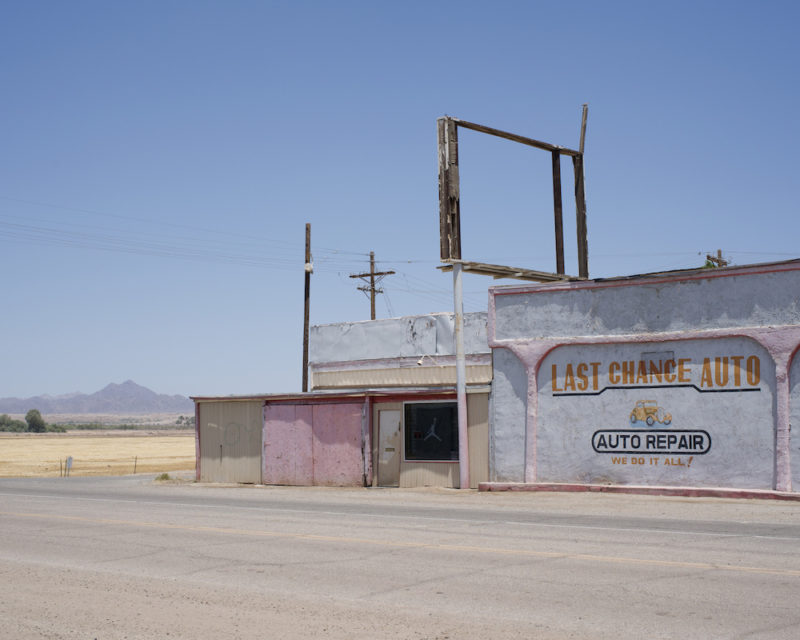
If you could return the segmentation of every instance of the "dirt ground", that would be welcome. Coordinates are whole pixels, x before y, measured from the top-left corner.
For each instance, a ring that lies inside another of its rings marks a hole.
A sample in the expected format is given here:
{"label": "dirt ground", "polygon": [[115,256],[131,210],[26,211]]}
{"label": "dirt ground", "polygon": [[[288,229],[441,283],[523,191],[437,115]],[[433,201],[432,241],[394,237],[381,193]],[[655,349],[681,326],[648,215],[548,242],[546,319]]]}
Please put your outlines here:
{"label": "dirt ground", "polygon": [[193,431],[167,431],[148,430],[132,432],[109,431],[105,432],[54,434],[0,434],[0,477],[58,477],[64,473],[67,458],[72,457],[71,476],[126,475],[136,473],[157,473],[195,469],[195,440]]}

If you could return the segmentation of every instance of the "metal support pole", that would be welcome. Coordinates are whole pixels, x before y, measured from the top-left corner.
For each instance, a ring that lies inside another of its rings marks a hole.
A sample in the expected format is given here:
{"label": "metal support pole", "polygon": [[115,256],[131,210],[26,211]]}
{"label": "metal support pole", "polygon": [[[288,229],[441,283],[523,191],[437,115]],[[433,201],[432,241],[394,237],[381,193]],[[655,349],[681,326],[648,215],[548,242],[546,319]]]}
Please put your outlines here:
{"label": "metal support pole", "polygon": [[454,302],[455,311],[454,324],[454,337],[456,353],[457,394],[458,416],[458,425],[460,489],[470,489],[467,400],[466,389],[466,367],[463,332],[464,324],[463,303],[462,264],[458,262],[453,262]]}
{"label": "metal support pole", "polygon": [[305,228],[305,240],[304,293],[304,325],[303,336],[302,389],[304,393],[308,391],[308,369],[309,347],[310,296],[310,277],[313,271],[310,243],[311,235],[311,227],[310,223],[306,223]]}

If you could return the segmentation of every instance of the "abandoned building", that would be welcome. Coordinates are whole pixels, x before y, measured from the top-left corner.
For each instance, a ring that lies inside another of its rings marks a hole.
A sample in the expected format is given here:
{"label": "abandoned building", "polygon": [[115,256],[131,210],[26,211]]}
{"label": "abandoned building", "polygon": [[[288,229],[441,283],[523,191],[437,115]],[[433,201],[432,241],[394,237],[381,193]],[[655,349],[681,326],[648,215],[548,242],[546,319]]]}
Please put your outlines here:
{"label": "abandoned building", "polygon": [[[729,488],[788,492],[800,488],[800,442],[789,426],[800,418],[800,260],[750,266],[700,269],[619,278],[490,287],[487,313],[465,314],[465,340],[470,487],[485,483],[548,483]],[[460,486],[452,313],[320,326],[311,331],[310,393],[197,399],[197,480],[278,484],[376,486]]]}

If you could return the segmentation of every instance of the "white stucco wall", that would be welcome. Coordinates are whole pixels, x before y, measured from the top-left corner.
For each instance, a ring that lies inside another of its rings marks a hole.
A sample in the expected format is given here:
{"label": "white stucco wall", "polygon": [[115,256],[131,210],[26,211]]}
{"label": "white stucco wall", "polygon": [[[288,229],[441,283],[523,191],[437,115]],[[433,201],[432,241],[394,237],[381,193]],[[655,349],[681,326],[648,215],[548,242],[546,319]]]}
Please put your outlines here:
{"label": "white stucco wall", "polygon": [[[359,322],[342,323],[314,326],[310,327],[309,348],[309,359],[310,363],[343,362],[429,355],[455,355],[453,339],[453,313],[441,313],[418,316]],[[486,329],[487,313],[470,313],[464,315],[464,333],[465,353],[470,354],[489,353]]]}
{"label": "white stucco wall", "polygon": [[794,491],[800,491],[800,353],[796,353],[794,357],[790,370],[790,401],[791,411],[790,415],[791,433],[790,447],[791,452],[792,483]]}
{"label": "white stucco wall", "polygon": [[[493,450],[492,480],[519,482],[569,482],[800,490],[800,436],[789,431],[789,424],[800,425],[800,366],[796,360],[788,371],[792,352],[800,347],[800,260],[766,265],[684,272],[623,279],[490,288],[489,341],[494,356],[491,439]],[[615,384],[622,371],[608,371],[612,362],[666,361],[670,352],[677,361],[684,360],[680,383],[654,381]],[[630,424],[630,415],[637,402],[647,400],[674,416],[669,425]],[[759,363],[758,391],[731,387],[735,369],[746,367],[750,357]],[[711,443],[709,450],[659,448],[658,444],[687,434]],[[608,436],[640,436],[640,445],[616,456],[609,444],[619,440],[596,441],[603,432]],[[707,382],[728,369],[727,388],[712,390]],[[599,385],[603,392],[578,394],[584,384]]]}
{"label": "white stucco wall", "polygon": [[518,481],[524,475],[526,440],[525,419],[527,408],[527,376],[524,366],[512,352],[504,349],[496,349],[493,354],[494,370],[490,408],[490,427],[492,434],[490,438],[490,480],[499,482]]}
{"label": "white stucco wall", "polygon": [[688,280],[677,277],[650,278],[639,284],[634,280],[597,281],[589,288],[580,285],[539,287],[529,293],[519,288],[492,288],[495,307],[495,340],[554,337],[613,335],[742,327],[800,324],[800,274],[798,270],[760,273],[734,272],[722,278],[709,269],[709,277],[694,277]]}

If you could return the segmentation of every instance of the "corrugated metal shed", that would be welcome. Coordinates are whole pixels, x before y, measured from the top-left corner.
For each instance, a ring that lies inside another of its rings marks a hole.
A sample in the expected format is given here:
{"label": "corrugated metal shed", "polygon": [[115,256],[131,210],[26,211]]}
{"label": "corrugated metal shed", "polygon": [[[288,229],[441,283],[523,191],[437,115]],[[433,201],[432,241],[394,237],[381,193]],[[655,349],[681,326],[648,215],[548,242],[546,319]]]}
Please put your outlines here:
{"label": "corrugated metal shed", "polygon": [[196,404],[196,430],[199,446],[199,458],[197,462],[198,481],[210,482],[261,483],[261,439],[263,421],[262,402],[255,400],[223,400],[218,402],[204,402]]}
{"label": "corrugated metal shed", "polygon": [[[380,437],[379,410],[394,409],[399,417],[399,426],[402,431],[402,409],[405,403],[425,401],[455,401],[455,391],[452,387],[438,388],[418,387],[399,390],[320,392],[303,394],[209,397],[195,397],[198,441],[197,480],[205,482],[236,482],[293,485],[358,486],[379,484],[376,458]],[[470,447],[471,487],[488,479],[488,387],[469,394],[468,402]],[[423,462],[403,460],[396,485],[407,487],[422,486],[458,487],[458,462]],[[396,453],[404,458],[403,445],[400,441]]]}

